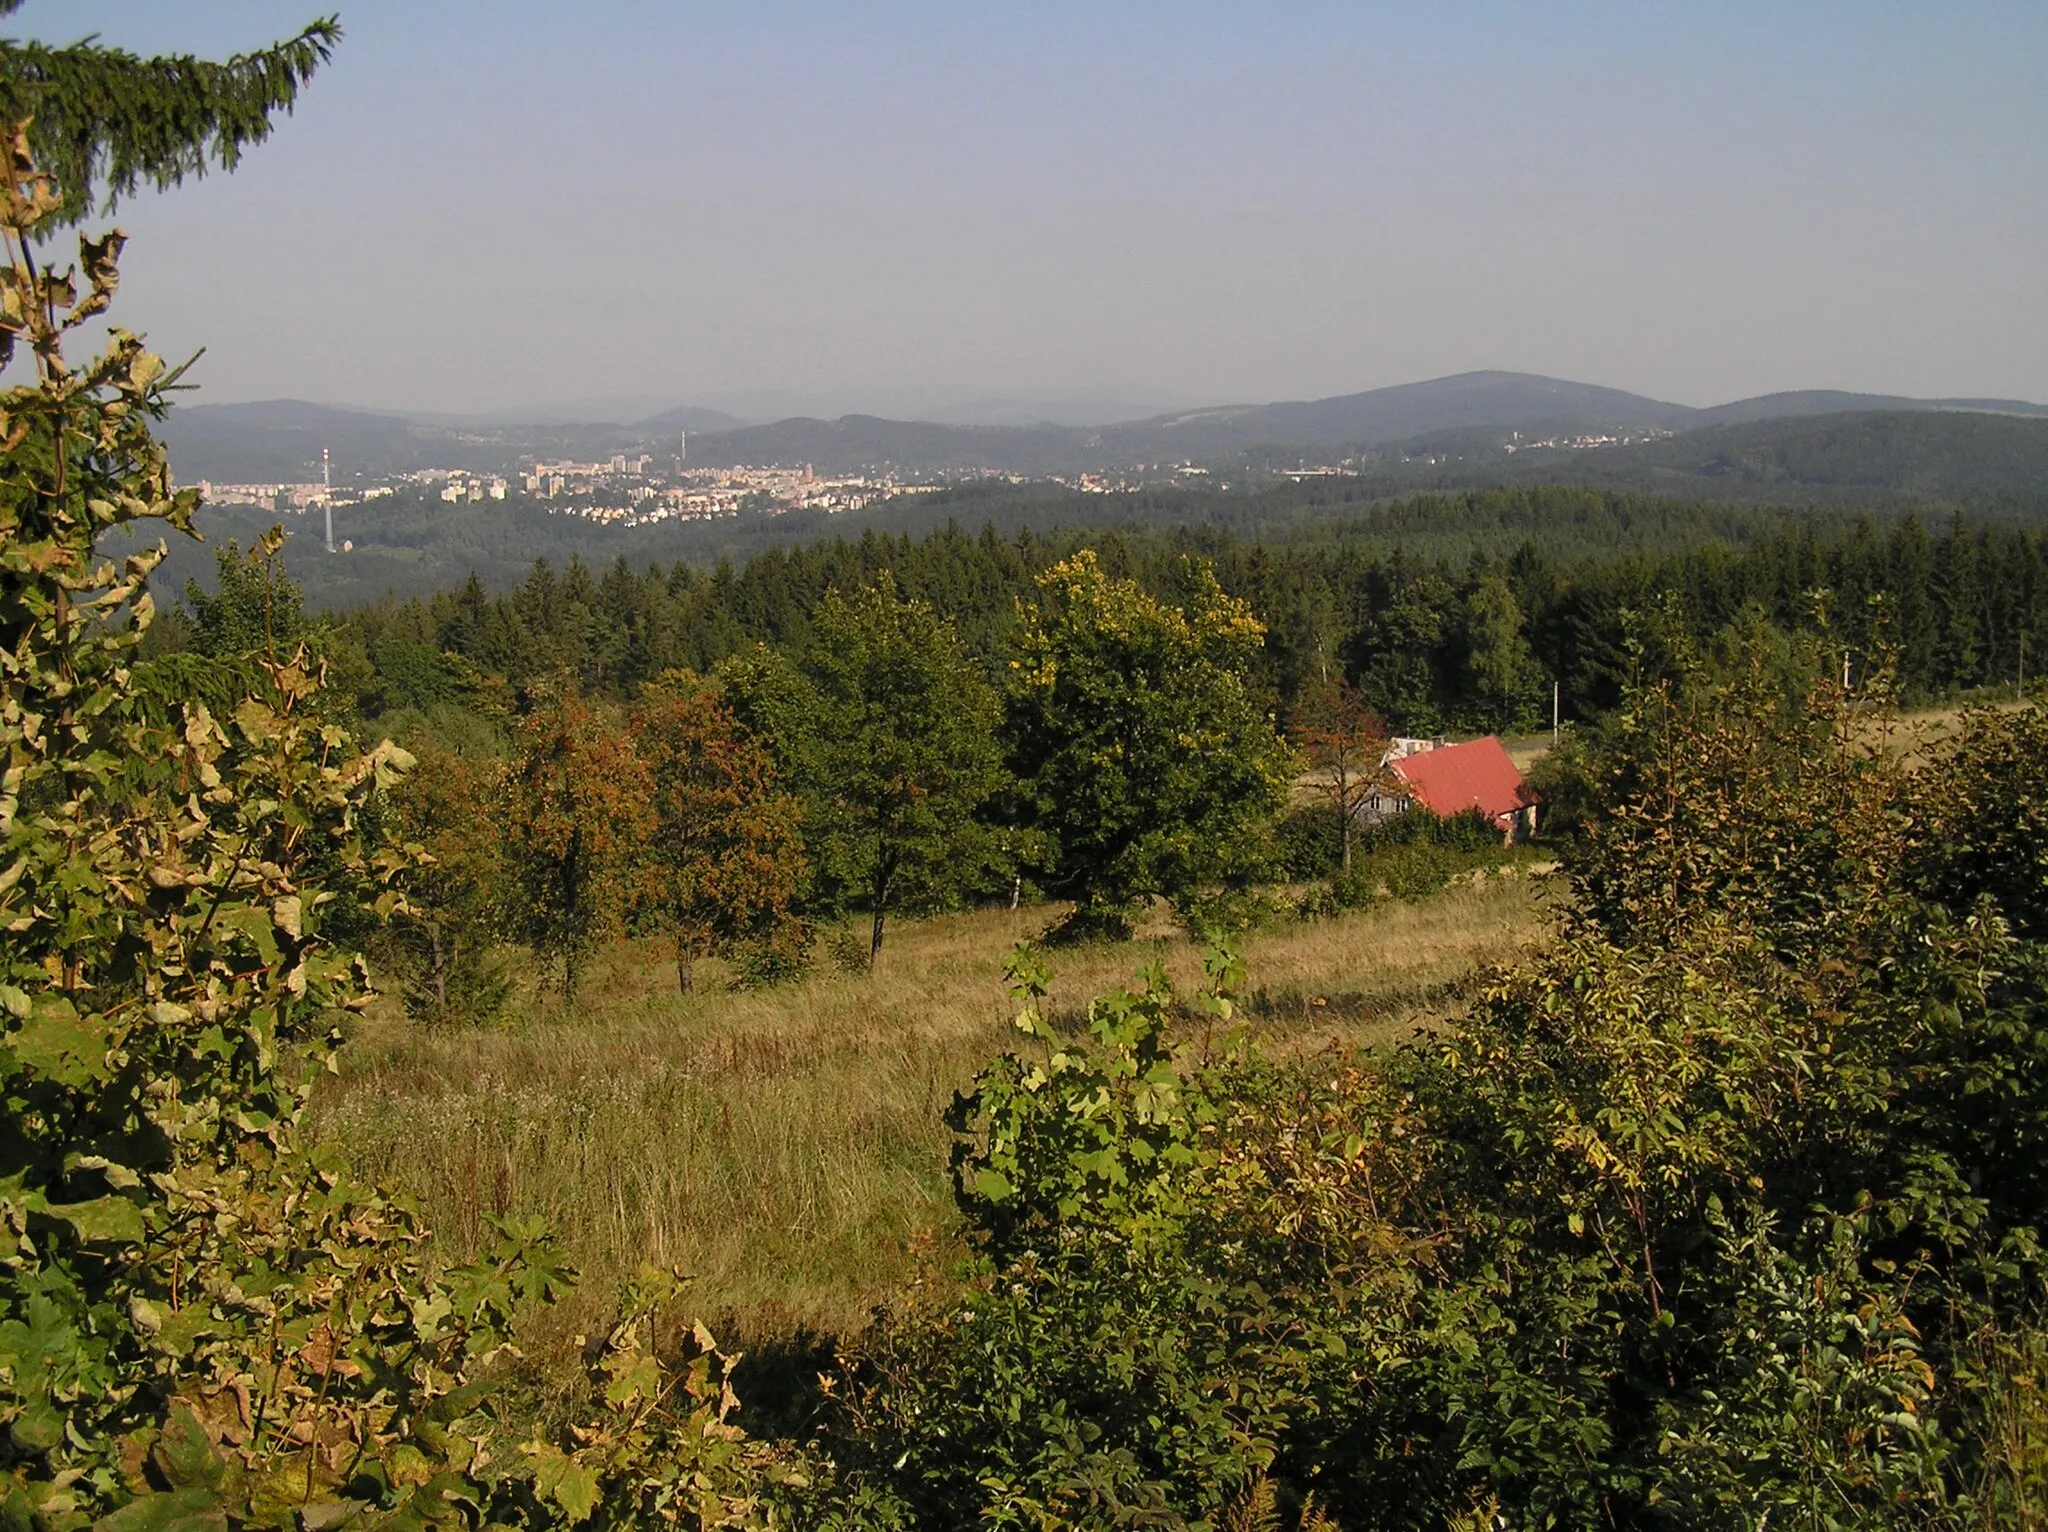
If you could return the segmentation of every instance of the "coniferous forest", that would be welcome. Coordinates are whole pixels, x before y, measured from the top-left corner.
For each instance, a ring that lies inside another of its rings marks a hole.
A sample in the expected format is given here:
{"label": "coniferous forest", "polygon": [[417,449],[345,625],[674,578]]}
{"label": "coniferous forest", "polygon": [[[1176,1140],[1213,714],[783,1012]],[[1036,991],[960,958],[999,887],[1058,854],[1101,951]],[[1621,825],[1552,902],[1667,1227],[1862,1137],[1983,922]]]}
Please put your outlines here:
{"label": "coniferous forest", "polygon": [[[322,618],[322,644],[361,717],[430,712],[490,676],[514,688],[565,675],[588,693],[622,696],[670,669],[707,674],[755,644],[794,655],[807,647],[826,594],[871,588],[886,572],[903,595],[929,606],[994,680],[1040,573],[1083,547],[1095,550],[1107,572],[1172,601],[1207,569],[1265,625],[1255,670],[1270,705],[1284,713],[1311,682],[1341,671],[1391,727],[1407,733],[1521,731],[1550,725],[1554,682],[1563,718],[1590,721],[1612,709],[1634,663],[1625,657],[1627,631],[1664,623],[1706,645],[1733,627],[1760,622],[1788,639],[1822,634],[1853,675],[1881,651],[1894,653],[1903,694],[1911,703],[2024,682],[2048,621],[2048,535],[2033,527],[1952,513],[1931,526],[1920,516],[1822,518],[1791,511],[1730,519],[1726,509],[1559,488],[1398,502],[1353,532],[1342,523],[1264,542],[1205,528],[1087,528],[971,536],[951,526],[921,537],[870,534],[765,551],[736,567],[538,565],[516,589],[493,596],[478,579],[427,599],[391,601]],[[184,613],[161,625],[151,647],[225,653],[247,647],[262,594],[235,551],[220,550],[215,595],[195,589]],[[1412,551],[1478,536],[1504,553]],[[1545,550],[1633,540],[1642,544],[1618,556]],[[293,614],[294,636],[314,624]]]}

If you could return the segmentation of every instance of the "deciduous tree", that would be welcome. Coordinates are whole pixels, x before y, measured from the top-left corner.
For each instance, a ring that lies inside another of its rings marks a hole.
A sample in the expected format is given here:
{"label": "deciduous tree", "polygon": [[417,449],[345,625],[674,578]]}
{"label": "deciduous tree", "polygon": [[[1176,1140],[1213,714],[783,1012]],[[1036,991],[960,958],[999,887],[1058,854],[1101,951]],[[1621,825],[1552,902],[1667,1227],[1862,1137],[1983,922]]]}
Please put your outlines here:
{"label": "deciduous tree", "polygon": [[15,133],[0,194],[7,258],[0,266],[0,351],[30,350],[34,378],[0,394],[0,622],[7,658],[0,680],[0,1104],[0,1220],[9,1253],[0,1267],[0,1505],[11,1524],[64,1530],[96,1524],[280,1527],[380,1476],[393,1494],[468,1462],[428,1413],[488,1345],[513,1306],[477,1289],[461,1295],[425,1273],[411,1216],[313,1157],[297,1126],[335,1018],[367,998],[361,961],[332,938],[344,900],[314,873],[316,853],[373,884],[397,869],[365,848],[359,814],[403,758],[388,747],[364,753],[310,709],[321,675],[304,650],[264,658],[258,685],[218,712],[181,689],[158,693],[131,662],[154,612],[144,583],[162,547],[113,566],[94,551],[107,531],[147,517],[189,532],[197,494],[176,490],[150,424],[164,412],[167,368],[126,330],[82,367],[63,360],[64,335],[104,313],[115,291],[115,241],[81,240],[81,272],[31,267],[21,237],[62,206]]}
{"label": "deciduous tree", "polygon": [[[132,333],[111,327],[106,352],[79,366],[63,357],[65,336],[105,314],[114,294],[119,239],[81,240],[77,269],[30,260],[26,237],[65,207],[16,126],[0,166],[0,362],[25,347],[33,375],[0,392],[0,644],[0,1129],[0,1522],[41,1532],[166,1529],[619,1525],[682,1520],[758,1526],[762,1455],[728,1425],[727,1362],[699,1340],[679,1377],[636,1337],[645,1313],[630,1315],[594,1357],[600,1417],[515,1451],[497,1443],[487,1385],[516,1313],[556,1299],[572,1279],[537,1227],[509,1222],[475,1265],[453,1268],[425,1254],[427,1233],[411,1210],[357,1181],[301,1131],[313,1081],[332,1058],[335,1019],[367,1000],[365,966],[338,935],[355,888],[391,912],[404,854],[366,843],[364,815],[406,760],[388,744],[366,752],[318,710],[324,667],[305,647],[262,657],[249,687],[218,708],[135,661],[154,612],[145,582],[163,547],[114,563],[97,552],[106,533],[150,519],[189,533],[198,496],[175,489],[153,430],[172,374]],[[628,1305],[649,1307],[667,1294],[643,1287]]]}
{"label": "deciduous tree", "polygon": [[1289,734],[1315,776],[1316,785],[1328,796],[1340,822],[1341,865],[1348,870],[1352,863],[1354,822],[1362,803],[1382,778],[1389,737],[1382,721],[1368,709],[1356,688],[1341,675],[1327,675],[1306,689],[1288,718]]}
{"label": "deciduous tree", "polygon": [[871,914],[869,962],[880,954],[889,912],[944,907],[996,856],[996,840],[976,815],[1003,783],[993,689],[967,656],[952,625],[922,602],[903,598],[886,569],[873,584],[849,596],[830,590],[815,615],[811,642],[794,664],[758,649],[728,668],[745,718],[774,743],[779,763],[805,799],[805,842],[813,860],[820,903],[846,899]]}
{"label": "deciduous tree", "polygon": [[503,762],[469,760],[441,747],[422,747],[414,767],[388,796],[396,833],[416,851],[405,880],[408,916],[395,924],[388,947],[398,967],[407,1012],[426,1021],[487,1021],[503,1004],[509,989],[494,960],[494,947],[506,920],[506,852],[497,810],[504,797]]}
{"label": "deciduous tree", "polygon": [[777,786],[766,750],[746,734],[710,684],[685,673],[673,673],[645,686],[628,715],[632,738],[650,777],[654,828],[645,849],[640,898],[644,912],[667,933],[674,947],[679,988],[689,991],[693,958],[727,954],[768,935],[788,918],[804,875],[799,801]]}
{"label": "deciduous tree", "polygon": [[926,603],[903,598],[886,570],[874,584],[848,596],[832,591],[820,606],[801,668],[817,696],[813,793],[839,874],[860,889],[871,915],[870,962],[880,955],[889,910],[934,908],[950,902],[989,855],[988,832],[975,816],[1002,782],[993,690],[966,655],[954,628]]}
{"label": "deciduous tree", "polygon": [[602,706],[586,700],[566,678],[549,689],[518,729],[518,754],[507,784],[505,823],[513,928],[543,959],[559,963],[563,995],[573,998],[586,959],[597,943],[617,929],[629,908],[639,856],[655,827],[653,775],[618,719]]}
{"label": "deciduous tree", "polygon": [[1140,897],[1188,893],[1204,883],[1246,874],[1259,862],[1258,828],[1280,809],[1291,773],[1291,755],[1250,680],[1263,630],[1245,603],[1226,594],[1206,567],[1189,571],[1190,598],[1184,609],[1161,604],[1132,581],[1111,578],[1085,549],[1040,576],[1037,600],[1023,611],[1009,706],[1014,761],[1033,819],[1055,845],[1055,885],[1078,901],[1073,932],[1121,933],[1130,907]]}

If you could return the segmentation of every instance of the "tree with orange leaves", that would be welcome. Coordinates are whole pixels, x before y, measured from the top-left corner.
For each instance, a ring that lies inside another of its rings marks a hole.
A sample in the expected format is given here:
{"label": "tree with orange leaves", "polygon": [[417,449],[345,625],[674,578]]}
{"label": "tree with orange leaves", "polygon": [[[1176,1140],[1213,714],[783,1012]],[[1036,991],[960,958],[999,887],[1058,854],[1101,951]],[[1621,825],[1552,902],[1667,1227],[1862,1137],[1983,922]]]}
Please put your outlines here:
{"label": "tree with orange leaves", "polygon": [[694,958],[729,954],[771,935],[788,920],[803,877],[799,801],[776,786],[767,752],[744,732],[711,685],[688,673],[672,672],[645,687],[628,714],[632,740],[652,787],[653,833],[645,849],[638,889],[640,913],[666,930],[673,944],[680,990],[690,990]]}
{"label": "tree with orange leaves", "polygon": [[491,808],[501,795],[502,763],[473,761],[436,745],[422,745],[413,768],[387,796],[395,827],[416,855],[406,877],[407,912],[385,935],[384,953],[399,977],[401,998],[409,1014],[429,1022],[489,1020],[502,1006],[509,988],[493,954],[502,921],[506,867],[504,840]]}
{"label": "tree with orange leaves", "polygon": [[512,932],[526,940],[544,962],[559,962],[561,991],[572,998],[591,950],[618,927],[629,908],[641,849],[656,830],[653,773],[614,713],[588,701],[565,679],[542,698],[517,729],[518,755],[508,778],[508,810],[505,828]]}
{"label": "tree with orange leaves", "polygon": [[1348,870],[1352,864],[1354,823],[1359,808],[1382,778],[1389,739],[1384,723],[1368,709],[1356,687],[1340,675],[1325,675],[1318,684],[1306,689],[1288,717],[1288,735],[1316,776],[1316,785],[1328,796],[1339,819],[1342,866]]}

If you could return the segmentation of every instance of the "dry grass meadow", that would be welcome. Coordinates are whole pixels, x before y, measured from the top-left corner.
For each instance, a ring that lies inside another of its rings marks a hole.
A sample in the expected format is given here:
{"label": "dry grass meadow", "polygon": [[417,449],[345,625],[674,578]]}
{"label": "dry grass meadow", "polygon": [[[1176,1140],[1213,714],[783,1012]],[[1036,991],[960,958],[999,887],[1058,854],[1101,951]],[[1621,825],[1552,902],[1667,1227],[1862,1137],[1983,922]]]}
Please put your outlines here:
{"label": "dry grass meadow", "polygon": [[[743,1336],[847,1331],[918,1276],[927,1252],[945,1249],[952,1221],[942,1110],[981,1065],[1015,1040],[1002,963],[1013,944],[1043,931],[1052,910],[974,912],[895,926],[875,974],[828,972],[771,989],[730,993],[708,972],[694,995],[680,996],[660,949],[621,944],[596,968],[572,1011],[527,1001],[497,1030],[425,1030],[390,1014],[367,1019],[315,1107],[322,1136],[343,1146],[357,1169],[410,1191],[426,1213],[445,1257],[462,1259],[488,1231],[484,1215],[539,1215],[558,1228],[597,1305],[620,1277],[651,1261],[693,1274],[695,1307]],[[1254,1023],[1269,1053],[1387,1045],[1457,1008],[1476,974],[1545,939],[1554,879],[1501,874],[1427,899],[1314,922],[1279,921],[1247,942]],[[1201,951],[1163,920],[1125,945],[1056,954],[1053,1006],[1073,1013],[1156,957],[1183,988],[1199,981]]]}
{"label": "dry grass meadow", "polygon": [[[364,1173],[406,1190],[421,1204],[446,1258],[464,1259],[490,1234],[485,1215],[536,1215],[555,1227],[588,1279],[585,1317],[594,1317],[621,1277],[650,1262],[693,1273],[695,1307],[745,1336],[847,1332],[943,1255],[953,1224],[942,1111],[980,1066],[1015,1041],[1002,963],[1015,942],[1040,935],[1060,912],[1044,907],[896,922],[875,974],[823,970],[799,982],[734,994],[707,962],[694,995],[678,995],[664,950],[621,943],[596,964],[573,1009],[525,996],[500,1028],[424,1030],[389,1008],[365,1020],[315,1104],[318,1128]],[[1385,1046],[1458,1009],[1475,975],[1544,939],[1555,881],[1519,873],[1462,885],[1430,898],[1313,922],[1275,921],[1247,942],[1254,1023],[1269,1054]],[[1073,1015],[1156,957],[1184,990],[1199,980],[1200,949],[1163,918],[1130,943],[1055,954],[1053,1007]],[[1914,758],[1956,727],[1955,708],[1903,716],[1887,746]],[[1548,734],[1509,742],[1524,766],[1548,749]]]}

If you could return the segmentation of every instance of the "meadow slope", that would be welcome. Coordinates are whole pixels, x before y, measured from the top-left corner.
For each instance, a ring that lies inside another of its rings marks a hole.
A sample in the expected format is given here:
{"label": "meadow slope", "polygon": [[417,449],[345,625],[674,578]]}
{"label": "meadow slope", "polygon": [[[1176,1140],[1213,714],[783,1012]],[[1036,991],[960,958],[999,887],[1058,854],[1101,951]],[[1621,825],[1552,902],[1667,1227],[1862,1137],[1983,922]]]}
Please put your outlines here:
{"label": "meadow slope", "polygon": [[[1052,923],[1052,910],[970,912],[895,927],[876,974],[825,971],[777,988],[730,993],[708,969],[695,993],[681,996],[662,948],[620,943],[596,969],[572,1010],[527,998],[501,1030],[425,1030],[389,1014],[368,1019],[315,1107],[321,1136],[343,1147],[358,1171],[404,1188],[420,1201],[445,1257],[464,1258],[490,1233],[486,1215],[540,1216],[554,1225],[588,1278],[592,1305],[646,1261],[679,1267],[695,1276],[694,1307],[747,1335],[846,1332],[918,1275],[921,1252],[944,1243],[953,1224],[942,1111],[982,1064],[1017,1041],[1002,969],[1009,949]],[[1458,1007],[1477,973],[1543,940],[1554,881],[1509,874],[1412,902],[1313,922],[1279,921],[1247,942],[1254,1022],[1267,1050],[1296,1053],[1388,1045]],[[1156,958],[1184,990],[1199,982],[1201,949],[1162,919],[1127,944],[1057,954],[1052,1005],[1077,1022],[1089,1000]]]}

